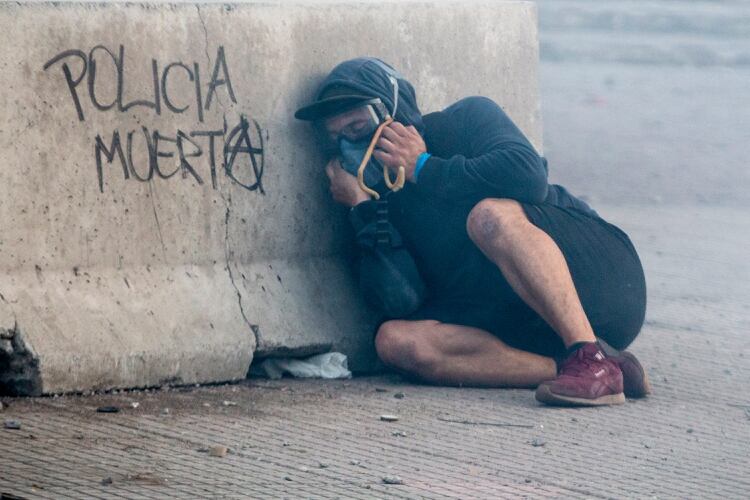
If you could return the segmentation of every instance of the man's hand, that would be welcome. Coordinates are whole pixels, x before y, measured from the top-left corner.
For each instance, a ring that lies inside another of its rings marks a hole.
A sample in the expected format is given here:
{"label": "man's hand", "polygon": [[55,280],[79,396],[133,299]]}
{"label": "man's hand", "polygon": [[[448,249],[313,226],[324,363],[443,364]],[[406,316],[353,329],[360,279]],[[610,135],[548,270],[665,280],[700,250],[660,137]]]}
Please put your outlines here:
{"label": "man's hand", "polygon": [[362,202],[370,199],[369,195],[360,189],[357,178],[343,169],[338,158],[333,158],[326,166],[325,170],[330,182],[330,191],[332,196],[335,201],[349,207],[352,207]]}
{"label": "man's hand", "polygon": [[378,141],[374,154],[375,158],[384,165],[388,167],[392,172],[397,173],[400,166],[404,166],[407,181],[412,181],[413,179],[417,160],[420,154],[426,152],[426,146],[421,136],[413,126],[406,127],[400,123],[394,121],[386,127]]}

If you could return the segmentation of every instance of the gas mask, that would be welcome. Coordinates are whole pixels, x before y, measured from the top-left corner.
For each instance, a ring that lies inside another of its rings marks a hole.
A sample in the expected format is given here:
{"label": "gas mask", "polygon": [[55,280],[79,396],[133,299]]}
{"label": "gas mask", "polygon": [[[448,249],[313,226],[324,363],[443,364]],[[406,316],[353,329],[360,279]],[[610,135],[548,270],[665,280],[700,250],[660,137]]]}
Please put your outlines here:
{"label": "gas mask", "polygon": [[[359,168],[365,156],[371,140],[371,137],[356,141],[351,141],[343,137],[338,141],[340,156],[340,161],[342,168],[352,175],[357,176]],[[364,168],[363,179],[365,184],[369,186],[375,186],[383,182],[382,167],[376,159],[371,157]]]}
{"label": "gas mask", "polygon": [[[339,131],[334,144],[328,145],[339,157],[342,168],[352,175],[357,176],[370,145],[379,126],[391,118],[386,107],[378,97],[347,111],[345,115],[351,120],[349,124]],[[363,182],[369,186],[375,186],[383,182],[383,166],[371,155],[363,169]]]}
{"label": "gas mask", "polygon": [[[380,195],[377,191],[367,186],[379,186],[383,181],[390,191],[398,191],[403,187],[405,179],[405,172],[403,167],[399,167],[399,171],[395,182],[391,181],[388,168],[380,164],[372,155],[376,144],[384,128],[393,121],[398,106],[398,82],[394,76],[388,75],[394,87],[394,105],[391,115],[381,99],[376,98],[360,103],[355,107],[342,112],[335,116],[326,119],[329,124],[334,123],[338,117],[345,117],[347,124],[337,132],[335,137],[328,136],[324,137],[324,146],[330,151],[339,156],[342,168],[351,174],[357,176],[360,188],[374,198],[379,199]],[[323,131],[323,126],[318,128]]]}

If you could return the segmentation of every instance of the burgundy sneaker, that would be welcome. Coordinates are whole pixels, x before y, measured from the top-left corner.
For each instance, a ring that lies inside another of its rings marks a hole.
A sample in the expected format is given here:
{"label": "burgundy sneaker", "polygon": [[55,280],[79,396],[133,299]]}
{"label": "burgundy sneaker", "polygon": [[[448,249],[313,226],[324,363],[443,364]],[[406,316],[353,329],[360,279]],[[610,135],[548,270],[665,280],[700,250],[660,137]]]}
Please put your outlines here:
{"label": "burgundy sneaker", "polygon": [[623,392],[623,374],[618,365],[602,351],[597,343],[592,342],[584,345],[572,353],[562,364],[557,378],[539,385],[536,392],[536,399],[541,402],[552,405],[563,406],[594,406],[618,404],[622,404],[626,401]]}
{"label": "burgundy sneaker", "polygon": [[631,353],[627,351],[623,351],[615,356],[608,357],[617,364],[623,374],[623,384],[625,396],[629,398],[641,398],[645,397],[652,392],[650,383],[647,375],[643,367],[636,357]]}

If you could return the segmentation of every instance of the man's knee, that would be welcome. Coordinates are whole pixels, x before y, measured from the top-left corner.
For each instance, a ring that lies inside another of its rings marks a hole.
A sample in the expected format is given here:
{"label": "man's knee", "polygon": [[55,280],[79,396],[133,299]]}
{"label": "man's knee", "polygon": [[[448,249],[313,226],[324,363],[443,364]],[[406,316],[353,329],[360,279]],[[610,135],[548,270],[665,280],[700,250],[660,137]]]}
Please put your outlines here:
{"label": "man's knee", "polygon": [[405,371],[424,378],[429,378],[436,369],[439,363],[439,357],[435,348],[429,341],[428,337],[417,330],[406,321],[392,320],[384,323],[380,326],[375,339],[376,350],[379,357],[384,363],[399,370]]}
{"label": "man's knee", "polygon": [[467,231],[469,236],[475,243],[480,244],[491,241],[495,243],[498,239],[509,235],[522,224],[527,224],[528,220],[519,202],[509,199],[487,198],[482,200],[473,207],[467,219]]}

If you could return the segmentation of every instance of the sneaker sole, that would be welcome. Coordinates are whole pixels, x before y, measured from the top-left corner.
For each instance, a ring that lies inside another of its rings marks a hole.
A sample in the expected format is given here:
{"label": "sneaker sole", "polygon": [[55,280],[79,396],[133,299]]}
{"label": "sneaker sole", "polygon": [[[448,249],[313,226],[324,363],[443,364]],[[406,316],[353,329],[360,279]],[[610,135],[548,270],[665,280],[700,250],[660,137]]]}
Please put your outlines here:
{"label": "sneaker sole", "polygon": [[591,399],[573,397],[555,394],[551,391],[547,385],[540,385],[537,389],[535,394],[537,401],[550,405],[557,406],[600,406],[624,404],[626,401],[624,393],[601,396],[599,398]]}
{"label": "sneaker sole", "polygon": [[[629,398],[643,398],[652,393],[650,382],[644,368],[635,356],[631,353],[627,351],[623,351],[618,356],[627,361],[618,363],[622,370],[622,365],[626,362],[638,372],[639,376],[633,377],[629,376],[624,378],[624,394]],[[625,369],[622,373],[625,374]]]}

